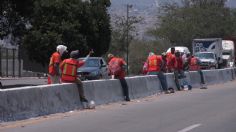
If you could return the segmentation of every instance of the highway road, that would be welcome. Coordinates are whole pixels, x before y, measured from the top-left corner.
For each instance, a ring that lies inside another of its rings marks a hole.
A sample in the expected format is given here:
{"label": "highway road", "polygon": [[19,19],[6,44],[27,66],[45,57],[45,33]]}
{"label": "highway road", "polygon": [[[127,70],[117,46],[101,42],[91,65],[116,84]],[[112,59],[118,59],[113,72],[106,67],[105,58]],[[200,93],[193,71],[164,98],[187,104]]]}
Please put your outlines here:
{"label": "highway road", "polygon": [[2,82],[3,88],[12,88],[26,86],[31,86],[42,85],[47,84],[47,79],[43,78],[31,77],[24,77],[20,78],[8,78],[0,79],[1,84]]}
{"label": "highway road", "polygon": [[191,91],[183,91],[168,95],[156,95],[142,99],[134,100],[130,102],[121,102],[99,106],[94,110],[81,110],[52,115],[45,117],[36,118],[22,121],[3,123],[0,124],[0,132],[236,132],[236,81],[225,84],[208,86],[208,89],[195,89]]}

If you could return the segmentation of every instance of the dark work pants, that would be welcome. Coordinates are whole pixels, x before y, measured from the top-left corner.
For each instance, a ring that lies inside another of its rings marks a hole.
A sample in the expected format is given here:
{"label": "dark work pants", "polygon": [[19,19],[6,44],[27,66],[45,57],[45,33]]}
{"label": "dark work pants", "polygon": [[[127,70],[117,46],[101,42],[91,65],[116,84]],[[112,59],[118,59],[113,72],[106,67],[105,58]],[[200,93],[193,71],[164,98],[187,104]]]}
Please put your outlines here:
{"label": "dark work pants", "polygon": [[124,96],[125,96],[125,100],[128,101],[130,101],[129,95],[129,91],[127,83],[125,79],[126,78],[120,78],[119,80],[121,84]]}
{"label": "dark work pants", "polygon": [[181,90],[179,79],[180,74],[181,76],[181,71],[175,70],[174,73],[174,80],[176,84],[177,90],[181,91],[179,90]]}
{"label": "dark work pants", "polygon": [[205,81],[202,70],[197,71],[199,72],[201,80],[201,84],[205,84]]}
{"label": "dark work pants", "polygon": [[167,82],[166,77],[163,72],[159,71],[161,72],[148,72],[148,75],[157,75],[160,81],[162,89],[164,90],[162,91],[167,91]]}
{"label": "dark work pants", "polygon": [[158,77],[160,81],[163,91],[165,91],[166,93],[167,89],[167,82],[166,77],[163,72],[158,72]]}
{"label": "dark work pants", "polygon": [[82,102],[88,102],[88,101],[85,97],[84,93],[83,84],[82,82],[78,77],[75,81],[76,84],[79,92],[80,100]]}

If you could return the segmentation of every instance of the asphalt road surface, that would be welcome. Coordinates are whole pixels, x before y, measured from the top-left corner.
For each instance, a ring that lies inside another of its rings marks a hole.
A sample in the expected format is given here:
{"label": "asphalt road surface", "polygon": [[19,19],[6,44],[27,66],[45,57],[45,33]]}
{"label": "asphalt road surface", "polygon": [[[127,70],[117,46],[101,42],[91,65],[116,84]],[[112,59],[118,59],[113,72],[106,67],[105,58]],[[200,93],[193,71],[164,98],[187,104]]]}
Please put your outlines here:
{"label": "asphalt road surface", "polygon": [[42,85],[47,84],[47,79],[45,78],[29,77],[24,77],[20,78],[12,78],[0,79],[0,81],[2,84],[4,89],[13,88],[27,86],[31,86]]}
{"label": "asphalt road surface", "polygon": [[122,102],[99,106],[94,110],[73,111],[66,113],[58,114],[32,119],[21,121],[4,123],[0,124],[0,132],[236,132],[236,81],[225,84],[209,86],[208,89],[195,89],[191,91],[183,91],[168,95],[157,95],[138,100],[134,100],[131,102]]}

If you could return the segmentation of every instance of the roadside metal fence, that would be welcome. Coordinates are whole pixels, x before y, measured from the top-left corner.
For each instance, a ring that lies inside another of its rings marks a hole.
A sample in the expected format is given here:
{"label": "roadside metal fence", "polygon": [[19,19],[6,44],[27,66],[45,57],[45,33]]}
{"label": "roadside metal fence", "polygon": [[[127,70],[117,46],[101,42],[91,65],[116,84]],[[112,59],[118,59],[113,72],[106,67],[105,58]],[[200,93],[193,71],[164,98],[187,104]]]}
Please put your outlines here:
{"label": "roadside metal fence", "polygon": [[22,71],[23,65],[23,61],[20,59],[19,54],[19,50],[15,48],[10,48],[0,47],[0,77],[14,77],[19,76],[20,78]]}

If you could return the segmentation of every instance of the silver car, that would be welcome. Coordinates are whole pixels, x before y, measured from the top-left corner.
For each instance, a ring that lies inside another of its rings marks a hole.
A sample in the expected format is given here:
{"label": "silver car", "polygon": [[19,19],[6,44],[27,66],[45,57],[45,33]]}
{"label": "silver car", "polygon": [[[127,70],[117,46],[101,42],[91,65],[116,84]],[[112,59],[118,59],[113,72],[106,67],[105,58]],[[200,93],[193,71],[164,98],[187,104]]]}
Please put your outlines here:
{"label": "silver car", "polygon": [[[104,79],[108,78],[108,71],[107,64],[103,58],[101,57],[89,57],[89,58],[82,67],[80,67],[77,71],[77,76],[82,80],[91,80]],[[79,60],[83,60],[85,58],[79,58]]]}

